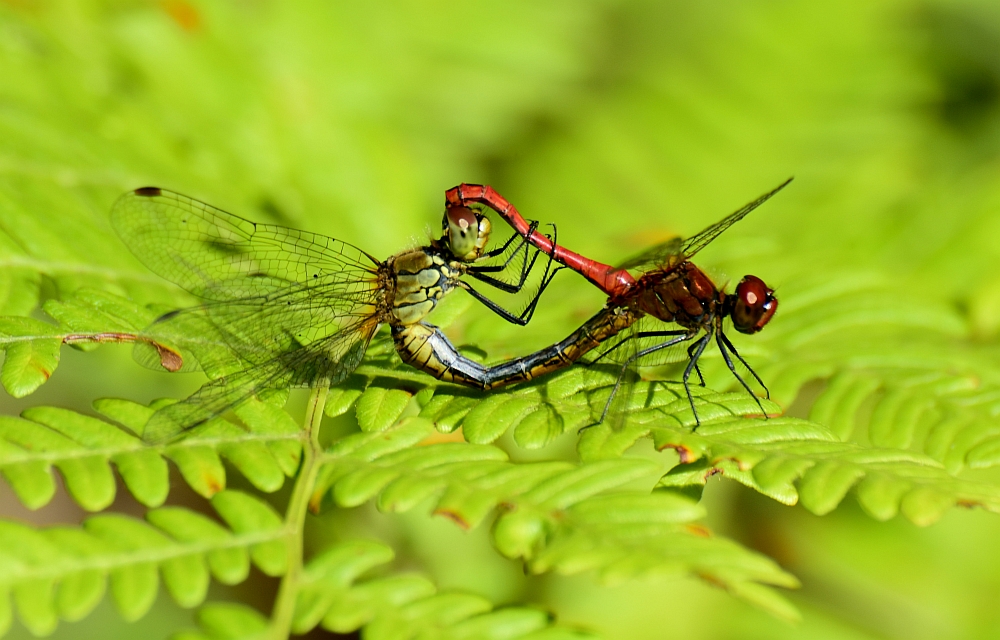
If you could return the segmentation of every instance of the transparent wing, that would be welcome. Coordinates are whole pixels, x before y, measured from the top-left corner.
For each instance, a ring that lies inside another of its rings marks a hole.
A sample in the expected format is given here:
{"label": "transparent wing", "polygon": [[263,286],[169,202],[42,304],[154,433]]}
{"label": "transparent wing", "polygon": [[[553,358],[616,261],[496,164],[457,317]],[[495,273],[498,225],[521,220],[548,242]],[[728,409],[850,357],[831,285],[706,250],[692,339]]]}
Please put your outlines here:
{"label": "transparent wing", "polygon": [[160,409],[151,418],[144,429],[143,438],[149,442],[162,442],[221,415],[250,397],[266,389],[274,389],[338,384],[357,368],[379,324],[372,316],[345,327],[339,332],[307,345],[300,345],[281,352],[270,360],[250,368],[212,380],[184,401]]}
{"label": "transparent wing", "polygon": [[657,268],[669,268],[691,258],[726,230],[765,202],[789,184],[794,178],[790,178],[780,185],[721,220],[688,239],[674,238],[653,247],[619,265],[620,268],[644,272]]}
{"label": "transparent wing", "polygon": [[719,235],[769,199],[789,184],[793,178],[789,178],[780,185],[749,203],[720,221],[710,226],[694,236],[682,242],[680,249],[680,253],[686,261],[710,243]]}
{"label": "transparent wing", "polygon": [[[133,253],[155,272],[212,303],[166,314],[142,333],[144,337],[182,352],[185,370],[193,369],[194,360],[212,377],[263,364],[290,350],[338,335],[375,313],[379,292],[378,261],[358,248],[331,238],[287,228],[249,222],[191,198],[159,188],[147,187],[122,195],[111,210],[112,224]],[[163,370],[159,353],[147,343],[138,343],[133,353],[141,364]]]}
{"label": "transparent wing", "polygon": [[639,347],[640,340],[635,338],[644,323],[641,319],[639,323],[633,324],[628,333],[624,336],[616,355],[613,359],[619,367],[618,373],[617,390],[613,390],[614,396],[608,398],[606,406],[603,410],[607,412],[606,420],[610,428],[617,432],[622,431],[625,427],[634,404],[633,400],[640,377],[634,359]]}
{"label": "transparent wing", "polygon": [[[667,324],[647,316],[635,323],[601,354],[595,365],[592,361],[591,366],[614,374],[618,378],[617,388],[612,387],[612,395],[607,397],[603,405],[594,408],[604,413],[604,423],[617,432],[623,429],[632,414],[670,402],[675,399],[656,395],[657,383],[643,382],[640,369],[685,363],[689,360],[687,349],[691,343],[685,337],[686,331],[674,324]],[[670,342],[677,343],[666,348],[658,348]]]}
{"label": "transparent wing", "polygon": [[111,212],[111,222],[118,234],[136,257],[154,272],[202,298],[220,301],[269,295],[286,288],[291,283],[306,283],[314,279],[334,279],[345,284],[375,273],[380,262],[372,256],[352,245],[329,237],[279,226],[253,223],[194,199],[165,189],[144,187],[125,194],[116,201]]}
{"label": "transparent wing", "polygon": [[622,269],[643,272],[669,265],[677,262],[677,258],[680,254],[683,240],[678,237],[663,242],[649,248],[618,265]]}
{"label": "transparent wing", "polygon": [[[372,277],[365,281],[341,282],[332,276],[304,284],[293,284],[270,295],[202,305],[165,314],[140,334],[151,341],[179,350],[187,363],[195,359],[210,377],[227,374],[235,370],[263,364],[281,353],[318,342],[358,327],[365,320],[377,316],[377,303],[381,293],[376,279]],[[142,364],[153,369],[162,370],[159,355],[144,343],[138,343],[134,351],[135,358]]]}

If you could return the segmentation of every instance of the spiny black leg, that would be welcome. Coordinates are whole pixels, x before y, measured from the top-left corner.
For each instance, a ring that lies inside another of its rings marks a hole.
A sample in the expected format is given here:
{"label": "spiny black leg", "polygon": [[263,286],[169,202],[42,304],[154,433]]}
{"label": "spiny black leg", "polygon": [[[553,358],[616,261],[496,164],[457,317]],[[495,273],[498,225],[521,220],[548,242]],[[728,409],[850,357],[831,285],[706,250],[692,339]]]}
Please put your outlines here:
{"label": "spiny black leg", "polygon": [[492,311],[508,322],[522,326],[526,325],[531,319],[541,295],[552,281],[557,273],[565,267],[559,266],[549,274],[543,276],[543,280],[538,290],[529,304],[521,313],[516,315],[507,310],[466,283],[462,282],[459,285],[467,291]]}
{"label": "spiny black leg", "polygon": [[510,293],[516,293],[522,288],[534,266],[540,251],[536,250],[530,262],[528,260],[528,249],[525,249],[517,284],[513,284],[484,274],[505,272],[521,250],[521,249],[529,246],[526,240],[520,236],[513,236],[521,238],[522,242],[518,249],[514,252],[500,265],[477,266],[473,265],[466,267],[465,271],[470,275],[497,288]]}
{"label": "spiny black leg", "polygon": [[517,247],[504,261],[502,265],[496,265],[473,267],[472,268],[480,272],[489,272],[493,273],[505,270],[521,251],[525,249],[525,259],[526,261],[527,249],[531,245],[527,237],[535,232],[538,226],[538,221],[532,221],[526,235],[515,233],[500,247],[484,254],[479,258],[482,260],[493,258],[503,254],[516,239],[520,242]]}
{"label": "spiny black leg", "polygon": [[528,320],[513,314],[467,284],[462,282],[462,287],[474,297],[492,311],[508,322],[522,326],[527,324]]}
{"label": "spiny black leg", "polygon": [[[705,381],[701,372],[700,367],[695,360],[695,370],[699,378],[700,386],[705,387],[706,385]],[[692,358],[692,352],[696,347],[698,343],[693,343],[695,344],[690,345],[687,351],[689,362]]]}
{"label": "spiny black leg", "polygon": [[614,399],[618,392],[624,379],[630,363],[626,362],[622,367],[603,410],[601,416],[598,421],[584,428],[598,425],[604,422],[611,407]]}
{"label": "spiny black leg", "polygon": [[[527,239],[518,235],[513,236],[521,238],[522,243],[518,248],[502,265],[482,266],[470,266],[465,269],[467,273],[475,278],[507,293],[516,293],[521,290],[534,266],[541,251],[536,249],[529,264],[528,259],[528,252],[526,248],[519,278],[517,284],[512,284],[485,274],[490,273],[496,273],[505,271],[519,251],[528,245]],[[534,232],[537,222],[533,222],[529,234]],[[553,258],[550,254],[549,258],[550,264]]]}
{"label": "spiny black leg", "polygon": [[605,419],[611,407],[613,401],[620,387],[628,369],[636,360],[657,351],[665,349],[692,338],[693,334],[686,332],[681,332],[684,334],[664,343],[647,348],[636,353],[629,357],[624,363],[610,395],[606,403],[600,419],[596,422],[581,429],[580,432],[587,428],[601,424]]}
{"label": "spiny black leg", "polygon": [[[492,270],[492,267],[471,267],[466,269],[466,273],[474,278],[491,286],[507,293],[517,293],[521,291],[527,279],[528,275],[533,269],[538,256],[540,252],[536,252],[529,264],[526,260],[516,285],[482,273],[484,269]],[[502,271],[502,268],[495,271]]]}
{"label": "spiny black leg", "polygon": [[653,337],[669,337],[688,334],[687,330],[676,330],[672,331],[653,331],[637,332],[623,339],[597,356],[592,360],[586,363],[589,366],[595,364],[616,349],[624,344],[629,340]]}
{"label": "spiny black leg", "polygon": [[[552,270],[554,252],[548,255],[548,260],[538,289],[526,308],[522,310],[518,317],[526,324],[530,321],[536,308],[538,302],[542,295],[559,271],[565,268],[562,264]],[[557,242],[557,228],[553,223],[553,235],[550,239],[554,247]],[[540,251],[536,251],[532,259],[530,270],[533,268]],[[527,276],[522,274],[522,286],[524,280]]]}
{"label": "spiny black leg", "polygon": [[706,335],[696,344],[697,346],[682,376],[683,385],[696,422],[693,432],[700,426],[700,421],[690,389],[688,380],[692,371],[697,366],[697,361],[704,351],[711,337],[712,333],[711,328],[706,330]]}
{"label": "spiny black leg", "polygon": [[[508,311],[473,288],[467,283],[460,281],[459,285],[471,294],[488,308],[509,322],[523,326],[529,322],[543,293],[552,281],[557,273],[564,268],[561,264],[552,270],[553,254],[547,254],[548,258],[541,282],[538,289],[526,308],[516,315]],[[488,283],[493,283],[498,288],[512,293],[520,290],[527,277],[527,273],[532,270],[541,251],[536,251],[529,266],[522,274],[521,280],[516,289],[507,289],[504,285],[511,286],[474,272],[468,272],[473,276]],[[555,244],[556,228],[553,224],[553,236],[550,240]]]}
{"label": "spiny black leg", "polygon": [[738,373],[727,351],[724,342],[728,342],[720,331],[716,337],[718,345],[726,363],[733,374],[758,405],[766,420],[769,417],[761,402],[759,397],[755,394],[746,382]]}
{"label": "spiny black leg", "polygon": [[[552,267],[554,260],[554,250],[548,254],[548,260],[537,292],[527,307],[520,313],[527,323],[532,317],[537,304],[542,295],[559,271],[565,268],[563,265],[559,265],[553,271]],[[555,224],[552,224],[553,235],[550,239],[554,248],[557,244],[557,228]],[[537,250],[532,260],[532,268],[540,252]]]}
{"label": "spiny black leg", "polygon": [[742,357],[728,338],[720,329],[718,334],[728,348],[739,360],[747,369],[765,391],[766,394],[766,398],[770,400],[769,390],[763,381]]}
{"label": "spiny black leg", "polygon": [[552,281],[557,273],[566,267],[560,265],[549,274],[547,266],[546,273],[543,277],[542,283],[533,298],[524,310],[520,313],[518,317],[523,320],[523,324],[527,324],[531,319],[538,303],[543,293]]}
{"label": "spiny black leg", "polygon": [[498,256],[505,252],[517,237],[522,241],[517,251],[522,247],[528,243],[528,238],[537,228],[540,222],[533,220],[530,223],[528,233],[522,235],[515,231],[502,246],[488,252],[483,255],[484,258],[490,258]]}

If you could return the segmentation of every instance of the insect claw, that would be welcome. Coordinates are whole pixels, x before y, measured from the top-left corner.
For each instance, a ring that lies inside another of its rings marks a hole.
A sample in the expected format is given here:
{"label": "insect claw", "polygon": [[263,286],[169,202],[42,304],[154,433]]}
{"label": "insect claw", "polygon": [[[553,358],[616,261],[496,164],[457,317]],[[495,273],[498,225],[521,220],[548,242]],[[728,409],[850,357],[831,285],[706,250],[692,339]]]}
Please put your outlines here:
{"label": "insect claw", "polygon": [[585,431],[593,427],[599,426],[601,422],[595,422],[584,426],[579,429],[578,428],[577,434],[579,435],[581,434]]}

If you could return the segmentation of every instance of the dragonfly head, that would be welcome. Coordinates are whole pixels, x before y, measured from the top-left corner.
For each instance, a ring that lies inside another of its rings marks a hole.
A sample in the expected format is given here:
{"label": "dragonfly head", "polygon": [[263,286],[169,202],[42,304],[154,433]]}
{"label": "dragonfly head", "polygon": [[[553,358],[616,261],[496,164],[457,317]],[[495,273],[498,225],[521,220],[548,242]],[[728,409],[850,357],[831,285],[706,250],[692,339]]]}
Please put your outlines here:
{"label": "dragonfly head", "polygon": [[463,206],[447,206],[443,221],[443,238],[446,242],[451,252],[457,260],[464,262],[472,261],[482,256],[489,239],[491,228],[491,223],[487,217],[471,208]]}
{"label": "dragonfly head", "polygon": [[750,275],[746,275],[737,286],[734,295],[729,297],[730,305],[729,314],[732,318],[736,330],[742,333],[751,334],[758,332],[770,321],[778,306],[778,301],[773,292],[760,278]]}

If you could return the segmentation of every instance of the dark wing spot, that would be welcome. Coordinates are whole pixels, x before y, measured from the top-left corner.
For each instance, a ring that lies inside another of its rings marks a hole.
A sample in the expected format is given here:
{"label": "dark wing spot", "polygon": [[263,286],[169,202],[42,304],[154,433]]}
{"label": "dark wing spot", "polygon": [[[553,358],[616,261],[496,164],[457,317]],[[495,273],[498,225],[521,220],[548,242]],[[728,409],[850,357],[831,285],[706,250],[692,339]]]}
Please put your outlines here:
{"label": "dark wing spot", "polygon": [[157,187],[144,187],[135,189],[134,193],[139,196],[150,197],[155,197],[161,195],[161,189]]}
{"label": "dark wing spot", "polygon": [[155,320],[153,324],[167,321],[177,316],[182,310],[174,310],[166,313],[162,315]]}
{"label": "dark wing spot", "polygon": [[220,254],[231,256],[239,254],[244,252],[244,248],[240,246],[236,243],[228,240],[220,239],[215,240],[207,240],[203,243]]}

